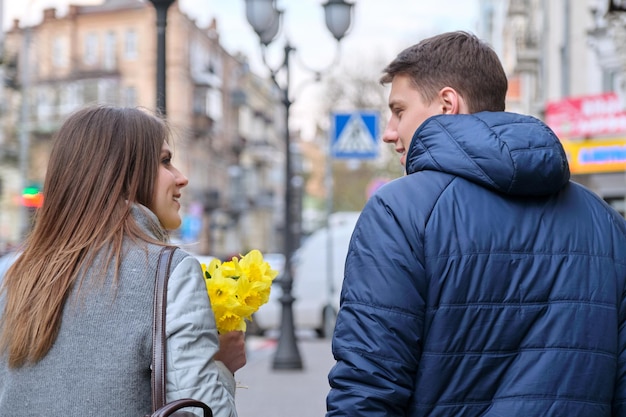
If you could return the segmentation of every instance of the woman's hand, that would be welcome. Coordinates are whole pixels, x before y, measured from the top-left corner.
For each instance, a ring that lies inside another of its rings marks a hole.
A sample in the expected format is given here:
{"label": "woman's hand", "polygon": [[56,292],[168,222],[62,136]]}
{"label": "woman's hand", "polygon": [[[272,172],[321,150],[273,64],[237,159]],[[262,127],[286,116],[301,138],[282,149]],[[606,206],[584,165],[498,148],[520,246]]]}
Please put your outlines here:
{"label": "woman's hand", "polygon": [[241,331],[234,331],[219,335],[220,345],[219,351],[215,355],[215,360],[221,361],[233,374],[238,370],[243,367],[246,363],[245,333]]}

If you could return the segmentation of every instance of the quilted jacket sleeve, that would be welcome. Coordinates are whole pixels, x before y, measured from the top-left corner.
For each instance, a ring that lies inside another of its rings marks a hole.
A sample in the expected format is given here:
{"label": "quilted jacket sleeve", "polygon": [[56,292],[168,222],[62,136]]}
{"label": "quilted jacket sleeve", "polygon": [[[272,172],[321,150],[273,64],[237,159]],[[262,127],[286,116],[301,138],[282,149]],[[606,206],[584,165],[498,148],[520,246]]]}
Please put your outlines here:
{"label": "quilted jacket sleeve", "polygon": [[212,408],[214,417],[233,417],[237,415],[235,405],[235,384],[234,377],[222,363],[213,359],[220,345],[214,317],[202,275],[200,264],[195,258],[188,256],[175,267],[170,276],[168,285],[166,323],[167,351],[167,383],[166,394],[168,402],[182,398],[191,398],[203,401]]}
{"label": "quilted jacket sleeve", "polygon": [[[612,416],[626,416],[626,293],[622,293],[620,301],[619,318],[619,326],[618,333],[620,350],[618,350],[617,375],[615,386],[615,391],[612,406]],[[623,276],[626,276],[626,266],[622,265],[619,265]]]}
{"label": "quilted jacket sleeve", "polygon": [[[612,408],[612,415],[622,417],[626,416],[626,289],[621,285],[621,292],[618,304],[619,308],[618,313],[619,326],[618,331],[618,342],[617,373]],[[626,272],[626,264],[624,260],[624,249],[617,249],[616,252],[619,256],[615,265],[617,274],[620,278],[619,282],[625,282]],[[622,239],[614,238],[615,242],[623,241],[623,237],[626,233],[626,229],[620,219],[616,223],[618,227],[615,228],[615,233],[622,232]]]}
{"label": "quilted jacket sleeve", "polygon": [[414,384],[421,351],[421,340],[424,322],[424,290],[425,273],[421,257],[423,242],[411,218],[403,214],[402,225],[398,220],[398,213],[393,212],[380,193],[370,199],[362,213],[352,237],[346,262],[340,309],[333,339],[333,353],[337,362],[329,374],[331,389],[327,399],[328,416],[405,416],[405,409],[414,391]]}

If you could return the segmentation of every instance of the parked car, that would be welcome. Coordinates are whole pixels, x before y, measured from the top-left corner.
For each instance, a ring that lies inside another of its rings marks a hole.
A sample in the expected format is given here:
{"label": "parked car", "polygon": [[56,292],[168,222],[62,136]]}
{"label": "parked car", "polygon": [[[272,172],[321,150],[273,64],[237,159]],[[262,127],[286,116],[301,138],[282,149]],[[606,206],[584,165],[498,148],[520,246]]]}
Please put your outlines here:
{"label": "parked car", "polygon": [[[319,337],[330,337],[334,329],[336,317],[339,307],[339,298],[343,280],[344,266],[350,239],[359,214],[358,212],[333,213],[330,223],[330,238],[327,228],[319,229],[306,239],[302,246],[297,250],[292,259],[293,282],[292,293],[295,299],[293,303],[294,325],[296,329],[305,329],[314,330]],[[254,314],[253,321],[249,326],[249,332],[261,334],[270,330],[280,329],[282,306],[280,299],[282,292],[280,282],[275,281],[271,291],[270,301]]]}

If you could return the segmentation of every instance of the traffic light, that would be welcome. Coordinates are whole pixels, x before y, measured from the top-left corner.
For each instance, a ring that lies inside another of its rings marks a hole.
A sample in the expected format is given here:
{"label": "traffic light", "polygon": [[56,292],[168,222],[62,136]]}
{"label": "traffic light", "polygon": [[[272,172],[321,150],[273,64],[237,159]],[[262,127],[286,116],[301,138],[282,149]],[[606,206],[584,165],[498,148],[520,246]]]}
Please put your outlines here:
{"label": "traffic light", "polygon": [[44,197],[42,193],[38,186],[28,186],[23,189],[22,196],[22,205],[26,207],[34,208],[38,208],[42,206]]}

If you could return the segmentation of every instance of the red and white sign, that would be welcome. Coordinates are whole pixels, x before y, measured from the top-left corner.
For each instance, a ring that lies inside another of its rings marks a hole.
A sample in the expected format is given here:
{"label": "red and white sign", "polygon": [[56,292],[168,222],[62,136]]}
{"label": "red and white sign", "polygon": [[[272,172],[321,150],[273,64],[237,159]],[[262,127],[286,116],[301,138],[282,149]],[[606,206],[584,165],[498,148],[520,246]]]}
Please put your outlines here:
{"label": "red and white sign", "polygon": [[545,120],[547,125],[562,139],[587,138],[626,133],[626,113],[618,96],[614,93],[602,94],[568,98],[547,103]]}

